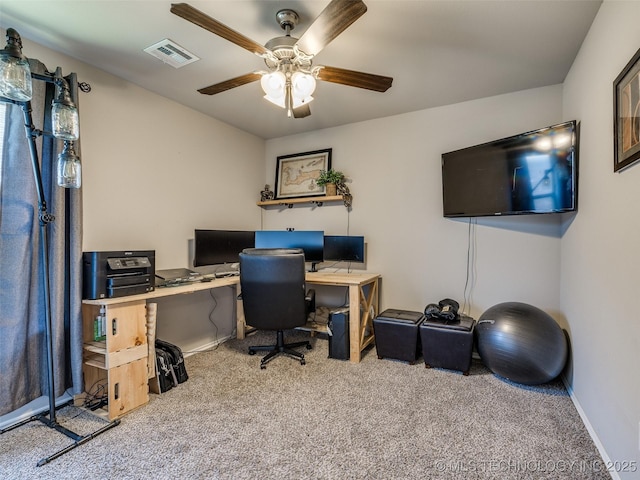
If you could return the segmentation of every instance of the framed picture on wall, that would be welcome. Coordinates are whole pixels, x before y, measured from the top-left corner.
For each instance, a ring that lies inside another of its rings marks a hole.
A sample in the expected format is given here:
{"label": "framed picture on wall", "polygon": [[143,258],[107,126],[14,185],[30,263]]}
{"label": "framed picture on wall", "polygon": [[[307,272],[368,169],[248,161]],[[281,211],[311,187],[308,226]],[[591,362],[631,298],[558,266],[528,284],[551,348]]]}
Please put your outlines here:
{"label": "framed picture on wall", "polygon": [[319,187],[315,181],[323,170],[329,170],[331,167],[331,160],[332,148],[281,156],[277,157],[275,188],[275,193],[276,199],[295,198],[311,196],[321,196],[326,194],[325,186]]}
{"label": "framed picture on wall", "polygon": [[614,81],[614,171],[618,171],[627,167],[636,162],[640,159],[640,50],[638,50],[633,57]]}

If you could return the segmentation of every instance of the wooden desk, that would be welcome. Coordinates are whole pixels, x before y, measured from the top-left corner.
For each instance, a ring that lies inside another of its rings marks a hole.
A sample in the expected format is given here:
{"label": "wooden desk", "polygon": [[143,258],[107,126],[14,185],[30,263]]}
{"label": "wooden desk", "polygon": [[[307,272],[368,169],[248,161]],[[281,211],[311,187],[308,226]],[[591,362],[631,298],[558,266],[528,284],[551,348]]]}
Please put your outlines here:
{"label": "wooden desk", "polygon": [[109,305],[122,303],[139,300],[145,300],[182,294],[189,294],[194,292],[239,284],[239,276],[232,276],[228,277],[214,279],[209,282],[197,282],[180,286],[164,287],[157,288],[153,291],[141,294],[122,297],[97,299],[93,300],[83,300],[83,304],[96,305]]}
{"label": "wooden desk", "polygon": [[[83,371],[86,389],[92,390],[97,385],[104,385],[107,393],[107,403],[104,413],[110,421],[148,402],[149,396],[147,363],[149,352],[147,341],[147,301],[156,298],[195,293],[195,292],[229,286],[238,289],[238,277],[227,277],[206,282],[201,282],[174,287],[163,287],[147,293],[114,298],[83,300]],[[103,317],[106,324],[104,339],[95,340],[94,321],[97,317]],[[243,310],[237,301],[236,321],[244,323]],[[82,394],[75,397],[76,405],[82,405],[86,395]]]}
{"label": "wooden desk", "polygon": [[[349,307],[350,361],[357,364],[361,358],[361,351],[374,342],[373,325],[373,318],[377,315],[379,307],[379,283],[380,275],[375,273],[330,273],[320,272],[306,272],[306,282],[310,284],[343,287],[349,288]],[[91,300],[84,300],[83,303],[93,305],[109,305],[176,295],[193,293],[199,291],[227,286],[235,286],[239,289],[239,276],[234,276],[216,279],[209,282],[200,282],[174,287],[162,287],[147,293],[115,298]],[[237,338],[241,339],[245,337],[245,320],[241,301],[238,301],[236,310]]]}
{"label": "wooden desk", "polygon": [[341,273],[307,272],[305,281],[309,284],[349,287],[349,324],[350,358],[351,363],[359,363],[361,359],[361,352],[374,341],[373,319],[377,315],[379,307],[379,274],[365,273]]}
{"label": "wooden desk", "polygon": [[[330,273],[329,272],[307,272],[305,278],[307,285],[319,285],[345,287],[349,288],[349,327],[350,359],[351,363],[359,363],[361,359],[361,352],[374,341],[373,319],[377,315],[379,308],[379,283],[380,275],[372,273]],[[237,338],[244,338],[246,329],[244,315],[238,314]]]}
{"label": "wooden desk", "polygon": [[[305,278],[309,285],[319,285],[345,287],[349,289],[349,320],[350,362],[359,364],[361,357],[361,352],[374,342],[373,320],[379,311],[379,280],[381,276],[376,273],[331,273],[321,271],[317,272],[307,272]],[[210,282],[199,282],[183,286],[159,288],[146,294],[124,297],[128,299],[147,299],[194,292],[223,286],[236,285],[239,291],[239,276],[216,279]],[[245,338],[245,319],[241,301],[238,301],[236,310],[237,334],[238,339]],[[117,299],[98,300],[95,302],[122,302],[123,300]]]}

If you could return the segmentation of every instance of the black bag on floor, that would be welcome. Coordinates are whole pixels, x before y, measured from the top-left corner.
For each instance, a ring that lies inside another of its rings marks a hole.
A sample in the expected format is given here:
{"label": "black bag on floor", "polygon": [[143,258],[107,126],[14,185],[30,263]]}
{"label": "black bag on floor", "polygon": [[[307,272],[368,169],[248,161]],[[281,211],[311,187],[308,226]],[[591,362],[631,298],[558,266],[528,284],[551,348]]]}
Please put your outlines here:
{"label": "black bag on floor", "polygon": [[164,350],[156,348],[156,373],[158,381],[159,391],[155,393],[163,393],[178,385],[178,381],[173,368],[173,359],[171,355]]}
{"label": "black bag on floor", "polygon": [[181,349],[177,346],[168,342],[156,338],[155,345],[156,351],[161,350],[167,353],[171,359],[171,365],[177,381],[177,383],[182,383],[188,380],[188,376]]}

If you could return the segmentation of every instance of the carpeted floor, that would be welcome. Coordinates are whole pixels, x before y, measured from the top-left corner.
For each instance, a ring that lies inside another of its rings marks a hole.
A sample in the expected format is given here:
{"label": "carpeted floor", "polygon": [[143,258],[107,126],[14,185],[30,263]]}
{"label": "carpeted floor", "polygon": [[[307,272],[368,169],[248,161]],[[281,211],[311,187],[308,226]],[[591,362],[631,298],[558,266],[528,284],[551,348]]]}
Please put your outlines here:
{"label": "carpeted floor", "polygon": [[[150,403],[123,417],[121,424],[45,465],[36,467],[38,461],[71,443],[68,438],[35,421],[0,436],[0,478],[13,479],[345,479],[611,479],[561,381],[538,387],[523,387],[495,376],[476,360],[469,375],[377,358],[375,348],[368,350],[359,364],[327,358],[327,340],[313,337],[314,350],[304,352],[308,363],[303,366],[288,357],[278,357],[260,371],[259,357],[246,354],[247,345],[269,343],[274,335],[259,332],[244,340],[231,340],[211,352],[199,353],[185,359],[190,379],[167,393],[151,396]],[[67,427],[84,435],[102,426],[103,422],[76,408],[61,409],[58,420]],[[288,334],[287,340],[307,338],[307,334],[297,332]]]}

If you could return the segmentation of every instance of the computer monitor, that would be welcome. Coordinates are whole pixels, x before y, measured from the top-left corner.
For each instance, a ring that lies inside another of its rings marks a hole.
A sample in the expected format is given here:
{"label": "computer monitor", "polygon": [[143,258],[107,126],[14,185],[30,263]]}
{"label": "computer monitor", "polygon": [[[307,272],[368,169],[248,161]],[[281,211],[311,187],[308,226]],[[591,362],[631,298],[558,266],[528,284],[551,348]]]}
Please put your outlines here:
{"label": "computer monitor", "polygon": [[338,261],[364,263],[364,236],[345,236],[329,235],[324,237],[324,261]]}
{"label": "computer monitor", "polygon": [[196,229],[194,233],[194,267],[209,265],[214,265],[239,262],[239,253],[246,248],[253,248],[255,243],[255,231],[214,230]]}
{"label": "computer monitor", "polygon": [[263,230],[255,232],[255,248],[301,248],[305,256],[305,261],[312,263],[311,271],[316,271],[316,264],[322,262],[324,257],[323,253],[324,247],[324,231],[305,231]]}

